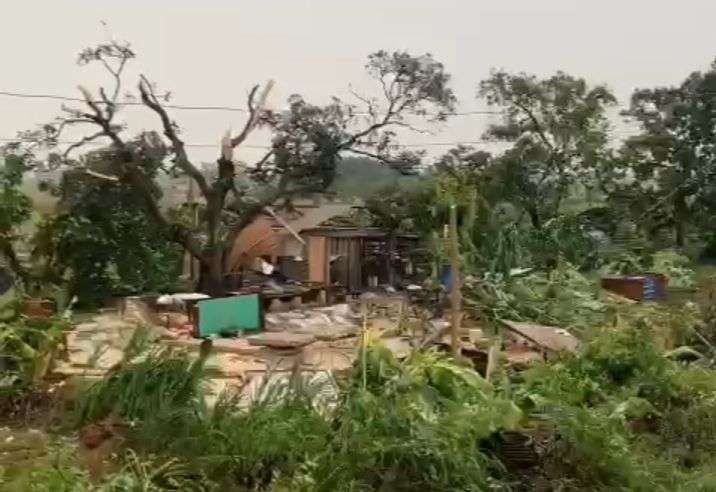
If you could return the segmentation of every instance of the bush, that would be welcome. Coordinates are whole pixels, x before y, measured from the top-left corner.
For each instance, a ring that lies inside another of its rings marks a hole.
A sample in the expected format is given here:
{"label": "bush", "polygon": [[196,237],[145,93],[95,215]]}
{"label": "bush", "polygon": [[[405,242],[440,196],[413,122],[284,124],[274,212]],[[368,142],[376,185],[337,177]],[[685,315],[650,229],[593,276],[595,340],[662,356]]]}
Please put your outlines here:
{"label": "bush", "polygon": [[[142,454],[128,457],[124,470],[106,484],[141,484],[147,490],[198,490],[197,483],[222,489],[290,491],[427,490],[509,490],[514,481],[526,478],[511,476],[493,450],[501,431],[531,432],[541,451],[539,472],[554,490],[709,490],[716,476],[716,461],[710,457],[716,442],[716,373],[709,369],[685,365],[666,358],[645,316],[618,317],[615,324],[596,329],[578,354],[562,354],[553,361],[538,364],[508,384],[513,401],[494,389],[479,374],[437,351],[415,352],[400,363],[385,346],[367,343],[360,351],[350,374],[337,388],[330,380],[319,384],[296,373],[285,379],[269,377],[249,407],[237,395],[224,394],[211,413],[201,405],[201,364],[172,353],[147,354],[116,369],[90,393],[92,405],[82,406],[86,420],[114,413],[135,420],[126,436],[126,444]],[[328,405],[318,405],[319,395],[339,391]]]}
{"label": "bush", "polygon": [[636,320],[623,318],[615,325],[599,329],[578,355],[564,355],[554,362],[537,365],[524,375],[524,381],[515,391],[517,400],[532,417],[551,424],[554,433],[547,438],[541,470],[554,488],[608,490],[710,490],[716,468],[711,457],[716,431],[713,415],[716,392],[716,374],[712,370],[686,366],[667,359],[654,339],[650,325]]}
{"label": "bush", "polygon": [[61,341],[63,330],[68,327],[67,321],[59,317],[48,319],[29,319],[23,316],[18,316],[6,322],[0,322],[0,395],[17,393],[40,381],[45,375],[49,369],[55,352]]}
{"label": "bush", "polygon": [[588,333],[591,328],[604,323],[607,315],[607,306],[599,299],[597,286],[581,274],[569,263],[561,262],[550,272],[535,272],[521,277],[507,278],[500,276],[486,275],[484,279],[478,281],[466,282],[464,295],[466,304],[477,308],[481,314],[492,320],[505,319],[520,321],[532,321],[573,330],[578,334]]}
{"label": "bush", "polygon": [[598,243],[581,225],[577,217],[569,216],[560,216],[547,222],[539,229],[521,227],[517,225],[504,225],[484,231],[480,237],[479,256],[484,263],[483,268],[492,273],[499,273],[503,275],[509,275],[511,269],[532,267],[542,270],[550,270],[556,267],[560,262],[565,261],[573,265],[579,270],[591,269],[599,266]]}
{"label": "bush", "polygon": [[663,250],[653,254],[651,271],[665,275],[668,279],[670,287],[691,288],[695,286],[695,273],[693,269],[691,260],[687,257],[672,250]]}
{"label": "bush", "polygon": [[695,284],[695,271],[691,268],[692,263],[689,258],[672,250],[661,250],[652,255],[643,253],[627,252],[622,252],[611,260],[604,268],[605,273],[624,275],[631,275],[647,273],[657,273],[666,276],[670,287],[692,288]]}
{"label": "bush", "polygon": [[318,395],[326,389],[312,385],[297,374],[282,383],[268,383],[257,400],[245,409],[238,397],[224,395],[211,413],[196,411],[186,387],[193,387],[190,365],[180,365],[166,354],[141,360],[107,377],[89,395],[93,405],[83,404],[84,419],[103,417],[110,412],[138,419],[127,435],[127,444],[135,449],[180,460],[198,473],[216,479],[221,487],[245,487],[252,490],[371,490],[385,488],[392,490],[482,490],[499,482],[501,466],[480,444],[501,430],[514,428],[522,415],[513,403],[494,394],[492,388],[473,369],[457,366],[445,356],[434,352],[413,355],[404,364],[395,360],[387,349],[372,345],[360,356],[352,374],[342,386],[340,400],[325,408],[316,405]]}
{"label": "bush", "polygon": [[539,229],[532,229],[528,237],[526,246],[532,255],[532,265],[538,268],[553,268],[561,258],[582,270],[591,269],[599,266],[598,242],[585,229],[578,217],[562,215],[548,221]]}
{"label": "bush", "polygon": [[253,490],[266,488],[282,477],[293,476],[308,459],[325,451],[330,444],[331,429],[328,421],[317,412],[309,400],[299,393],[295,393],[280,399],[271,397],[255,403],[246,410],[239,408],[237,399],[225,397],[217,406],[211,416],[202,417],[197,415],[183,414],[181,419],[171,419],[167,413],[158,415],[139,426],[133,434],[132,441],[152,451],[180,457],[193,467],[227,486],[241,486]]}
{"label": "bush", "polygon": [[170,414],[175,411],[198,411],[203,404],[200,388],[203,372],[203,365],[207,356],[210,342],[202,344],[202,354],[198,359],[193,361],[186,355],[174,353],[166,349],[142,353],[138,356],[130,350],[122,363],[102,380],[92,385],[81,394],[78,403],[78,423],[92,422],[113,415],[131,420],[144,420],[159,415]]}
{"label": "bush", "polygon": [[357,362],[336,415],[336,435],[330,448],[319,457],[303,479],[312,485],[308,490],[483,490],[499,483],[500,465],[479,444],[501,429],[513,429],[522,416],[519,410],[510,402],[494,395],[489,385],[472,369],[457,366],[443,355],[433,352],[413,354],[405,363],[398,363],[384,346],[370,346],[362,355],[362,362]]}

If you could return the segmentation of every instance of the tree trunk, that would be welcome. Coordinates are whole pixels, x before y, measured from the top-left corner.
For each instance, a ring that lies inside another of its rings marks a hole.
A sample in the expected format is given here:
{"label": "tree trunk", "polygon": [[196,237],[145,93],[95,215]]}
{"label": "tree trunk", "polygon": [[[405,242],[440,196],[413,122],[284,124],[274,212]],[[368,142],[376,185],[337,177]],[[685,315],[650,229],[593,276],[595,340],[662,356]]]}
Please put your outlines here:
{"label": "tree trunk", "polygon": [[685,197],[683,193],[678,193],[674,199],[674,223],[675,243],[678,248],[683,248],[685,243],[685,233],[688,208],[685,201]]}
{"label": "tree trunk", "polygon": [[0,240],[0,256],[4,256],[6,258],[9,268],[17,278],[19,280],[24,284],[28,281],[28,273],[23,266],[17,256],[14,248],[9,239],[7,240]]}
{"label": "tree trunk", "polygon": [[199,280],[197,290],[213,297],[221,297],[226,294],[226,290],[224,284],[223,257],[223,252],[219,247],[213,251],[207,252],[206,256],[200,263],[200,269]]}
{"label": "tree trunk", "polygon": [[527,210],[528,213],[531,221],[532,226],[536,229],[540,229],[541,227],[541,223],[538,211],[536,207],[529,207]]}
{"label": "tree trunk", "polygon": [[220,244],[219,231],[223,209],[233,171],[233,164],[222,159],[218,159],[219,178],[212,187],[212,192],[206,197],[207,203],[205,216],[208,241],[201,267],[199,284],[201,292],[205,293],[213,297],[220,297],[225,295],[226,291],[224,284],[224,247]]}

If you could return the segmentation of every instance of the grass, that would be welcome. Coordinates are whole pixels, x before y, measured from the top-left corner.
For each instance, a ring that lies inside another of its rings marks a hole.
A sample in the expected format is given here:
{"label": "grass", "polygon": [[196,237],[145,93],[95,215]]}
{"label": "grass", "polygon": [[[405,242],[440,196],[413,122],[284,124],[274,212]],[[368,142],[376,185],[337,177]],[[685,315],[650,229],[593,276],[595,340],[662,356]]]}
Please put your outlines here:
{"label": "grass", "polygon": [[228,490],[314,490],[318,491],[381,490],[482,490],[500,481],[501,467],[484,444],[499,430],[515,428],[522,414],[510,400],[500,397],[474,370],[454,364],[447,356],[434,352],[418,353],[399,363],[386,348],[379,345],[367,347],[352,375],[340,384],[339,399],[330,406],[317,404],[329,380],[316,385],[297,373],[287,380],[267,383],[260,393],[261,397],[247,408],[236,395],[224,395],[211,413],[201,406],[200,376],[194,365],[181,357],[167,353],[146,355],[128,363],[88,390],[80,406],[81,422],[90,422],[113,414],[134,422],[125,433],[126,445],[142,456],[154,456],[165,461],[174,460]]}
{"label": "grass", "polygon": [[137,420],[141,421],[177,409],[190,409],[194,411],[200,411],[203,404],[200,388],[203,372],[203,368],[208,352],[206,348],[211,343],[204,343],[199,359],[191,360],[186,354],[174,354],[168,348],[141,352],[143,330],[137,330],[126,351],[125,359],[103,379],[87,388],[79,399],[77,407],[79,423],[87,423],[96,421],[111,415],[116,416],[132,421]]}
{"label": "grass", "polygon": [[[238,395],[225,394],[211,411],[202,402],[203,361],[208,354],[208,343],[197,361],[172,351],[147,351],[139,334],[132,344],[137,348],[104,379],[88,389],[78,402],[78,424],[91,423],[111,416],[124,422],[123,447],[118,457],[120,470],[96,484],[87,484],[85,475],[71,460],[41,465],[31,478],[47,490],[146,491],[173,490],[300,491],[532,490],[538,480],[551,490],[601,490],[710,491],[716,483],[716,372],[706,359],[682,363],[665,357],[665,349],[694,341],[690,328],[699,319],[689,308],[652,304],[622,305],[615,316],[604,316],[605,324],[593,328],[580,353],[563,355],[519,374],[502,373],[495,388],[473,370],[436,351],[416,352],[399,362],[387,348],[366,341],[350,374],[339,380],[310,380],[298,373],[286,378],[268,378],[256,401],[247,407]],[[527,474],[513,468],[500,452],[501,434],[507,431],[525,434],[539,443],[538,466]],[[318,404],[325,393],[336,394],[329,405]]]}

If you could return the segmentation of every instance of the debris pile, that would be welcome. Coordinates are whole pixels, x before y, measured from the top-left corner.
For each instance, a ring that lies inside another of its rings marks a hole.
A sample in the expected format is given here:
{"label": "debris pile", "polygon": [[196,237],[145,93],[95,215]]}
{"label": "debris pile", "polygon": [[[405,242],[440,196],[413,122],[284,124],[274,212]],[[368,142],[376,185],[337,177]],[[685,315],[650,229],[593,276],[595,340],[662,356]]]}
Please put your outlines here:
{"label": "debris pile", "polygon": [[296,310],[279,313],[270,313],[265,315],[264,324],[265,331],[279,333],[283,332],[307,335],[311,335],[318,340],[334,340],[357,335],[361,316],[357,313],[347,304],[338,304],[328,307]]}

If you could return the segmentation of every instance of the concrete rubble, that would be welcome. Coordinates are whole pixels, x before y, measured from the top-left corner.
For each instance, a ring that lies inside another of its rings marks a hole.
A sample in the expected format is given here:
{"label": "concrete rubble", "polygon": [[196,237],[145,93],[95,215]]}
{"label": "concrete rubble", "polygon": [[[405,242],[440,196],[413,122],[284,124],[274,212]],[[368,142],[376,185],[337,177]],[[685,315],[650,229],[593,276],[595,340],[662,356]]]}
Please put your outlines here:
{"label": "concrete rubble", "polygon": [[312,335],[319,340],[334,340],[357,335],[359,328],[360,316],[353,312],[348,304],[339,304],[329,307],[297,310],[284,312],[273,312],[265,315],[265,332],[279,332]]}
{"label": "concrete rubble", "polygon": [[[38,430],[31,429],[27,430],[11,429],[7,427],[0,427],[0,469],[8,469],[14,467],[16,470],[20,470],[24,467],[28,467],[39,462],[46,462],[49,466],[51,462],[51,457],[49,451],[50,439],[46,434]],[[0,486],[2,482],[0,479]]]}
{"label": "concrete rubble", "polygon": [[[442,320],[432,320],[424,333],[420,320],[410,310],[404,298],[382,299],[370,297],[352,305],[341,304],[325,307],[309,307],[305,305],[291,311],[269,312],[264,315],[264,329],[258,333],[248,333],[235,338],[213,338],[212,351],[206,362],[208,400],[210,404],[225,390],[239,391],[250,399],[267,374],[288,374],[297,371],[311,375],[349,371],[358,355],[360,335],[363,325],[399,358],[406,357],[431,332],[439,335],[434,342],[447,350],[450,342],[446,329],[448,323]],[[54,371],[58,376],[97,379],[123,360],[126,348],[138,326],[148,327],[156,346],[185,351],[191,356],[198,356],[201,340],[192,337],[186,327],[188,319],[179,312],[157,313],[139,298],[130,298],[119,312],[105,312],[77,325],[66,334],[66,356],[57,362]],[[542,358],[545,351],[576,350],[576,339],[559,328],[504,321],[509,335],[504,352],[512,366],[527,366]],[[480,367],[484,366],[489,340],[480,328],[466,327],[460,337],[463,354]]]}
{"label": "concrete rubble", "polygon": [[[264,331],[234,338],[217,338],[212,340],[212,352],[206,363],[208,399],[209,403],[227,388],[247,393],[268,373],[286,374],[296,370],[309,373],[342,372],[350,369],[358,351],[358,336],[362,322],[360,307],[352,307],[347,304],[338,304],[327,307],[310,308],[303,306],[298,310],[266,313]],[[128,344],[139,326],[148,327],[157,347],[165,347],[185,351],[189,354],[197,354],[202,340],[194,338],[185,330],[187,316],[176,312],[156,313],[140,298],[129,298],[120,312],[105,312],[75,326],[73,330],[66,333],[65,356],[56,362],[54,372],[57,376],[95,380],[122,361]],[[408,355],[409,347],[406,342],[389,340],[388,344],[395,345],[398,356]]]}
{"label": "concrete rubble", "polygon": [[274,332],[268,332],[249,336],[248,335],[247,339],[251,345],[264,346],[280,349],[295,349],[303,347],[312,343],[318,340],[313,335],[287,332],[278,333]]}
{"label": "concrete rubble", "polygon": [[87,322],[76,325],[73,330],[66,333],[65,345],[67,353],[67,357],[63,364],[58,368],[73,369],[79,374],[83,369],[105,371],[122,361],[126,347],[132,338],[137,326],[135,322],[123,319],[115,315],[107,314],[102,314],[95,317],[91,322]]}

